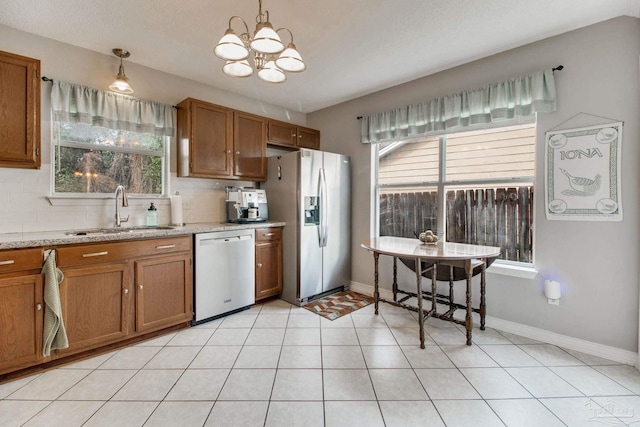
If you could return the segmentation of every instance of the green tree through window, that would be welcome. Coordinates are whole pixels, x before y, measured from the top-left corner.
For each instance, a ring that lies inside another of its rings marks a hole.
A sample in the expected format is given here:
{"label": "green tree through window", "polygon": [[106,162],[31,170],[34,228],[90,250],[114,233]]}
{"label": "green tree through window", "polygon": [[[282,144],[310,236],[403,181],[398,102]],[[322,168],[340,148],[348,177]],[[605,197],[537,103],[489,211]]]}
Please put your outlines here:
{"label": "green tree through window", "polygon": [[112,193],[118,184],[125,186],[130,194],[138,194],[159,195],[163,194],[163,173],[166,154],[164,137],[151,134],[109,129],[91,125],[54,122],[55,174],[55,193]]}

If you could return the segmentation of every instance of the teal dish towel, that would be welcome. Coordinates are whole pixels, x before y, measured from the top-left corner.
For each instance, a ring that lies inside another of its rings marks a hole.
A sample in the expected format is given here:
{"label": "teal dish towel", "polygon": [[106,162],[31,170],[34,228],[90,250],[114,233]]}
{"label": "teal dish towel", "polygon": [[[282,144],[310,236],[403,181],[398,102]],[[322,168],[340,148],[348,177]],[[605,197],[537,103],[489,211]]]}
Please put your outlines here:
{"label": "teal dish towel", "polygon": [[45,306],[43,336],[43,356],[49,356],[52,349],[61,349],[69,347],[66,331],[64,325],[60,298],[59,285],[64,278],[62,271],[56,267],[55,251],[51,250],[46,260],[42,270],[45,282],[44,287],[44,298]]}

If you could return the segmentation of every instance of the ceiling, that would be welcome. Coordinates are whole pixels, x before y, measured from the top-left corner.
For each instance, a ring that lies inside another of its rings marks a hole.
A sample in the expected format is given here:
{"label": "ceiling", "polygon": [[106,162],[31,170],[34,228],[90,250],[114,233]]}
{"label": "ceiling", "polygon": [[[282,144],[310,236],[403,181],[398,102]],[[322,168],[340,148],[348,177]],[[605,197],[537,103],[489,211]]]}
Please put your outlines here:
{"label": "ceiling", "polygon": [[[307,65],[307,70],[299,74],[288,73],[288,80],[282,84],[268,84],[255,76],[245,79],[236,79],[225,76],[221,70],[223,62],[212,53],[213,48],[226,29],[231,16],[238,15],[244,18],[252,31],[258,9],[258,0],[70,0],[0,0],[0,24],[109,55],[113,47],[120,47],[132,51],[129,61],[303,113],[308,113],[484,57],[558,34],[622,15],[640,17],[640,0],[297,0],[263,0],[263,9],[270,11],[270,20],[275,28],[286,27],[293,32],[296,45]],[[128,74],[133,87],[138,76]]]}

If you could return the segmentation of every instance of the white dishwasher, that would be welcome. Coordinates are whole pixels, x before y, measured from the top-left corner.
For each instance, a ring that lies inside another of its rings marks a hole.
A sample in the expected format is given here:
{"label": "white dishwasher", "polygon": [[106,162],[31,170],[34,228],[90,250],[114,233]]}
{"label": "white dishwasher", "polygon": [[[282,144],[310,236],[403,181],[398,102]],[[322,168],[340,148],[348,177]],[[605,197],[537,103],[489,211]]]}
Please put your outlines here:
{"label": "white dishwasher", "polygon": [[194,324],[202,323],[232,312],[239,311],[255,303],[255,233],[253,229],[245,230],[215,232],[195,234],[195,284],[194,291],[195,311]]}

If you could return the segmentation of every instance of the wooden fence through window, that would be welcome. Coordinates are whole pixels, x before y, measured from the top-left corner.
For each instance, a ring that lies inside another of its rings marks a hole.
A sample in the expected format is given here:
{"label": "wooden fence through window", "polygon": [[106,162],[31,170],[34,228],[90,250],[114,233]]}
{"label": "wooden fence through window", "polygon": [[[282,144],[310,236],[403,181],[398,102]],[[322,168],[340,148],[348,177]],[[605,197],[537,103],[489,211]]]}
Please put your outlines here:
{"label": "wooden fence through window", "polygon": [[[502,247],[501,259],[529,263],[533,261],[532,253],[533,187],[529,186],[518,187],[457,190],[447,191],[446,196],[447,227],[446,240],[452,242],[467,243]],[[425,192],[404,192],[380,194],[380,236],[412,237],[429,228],[437,234],[437,221],[438,199],[436,190]]]}

